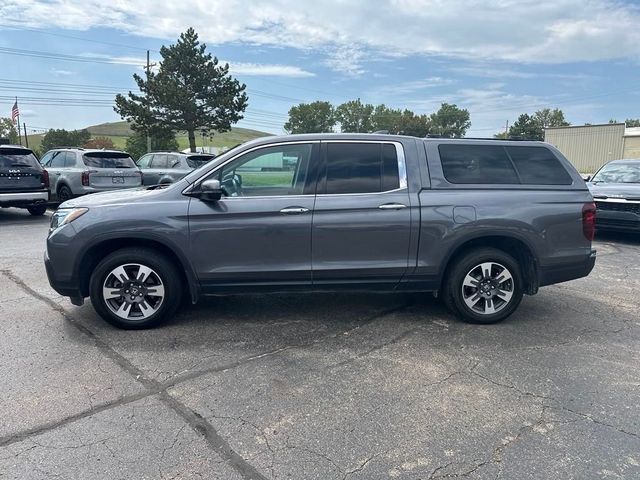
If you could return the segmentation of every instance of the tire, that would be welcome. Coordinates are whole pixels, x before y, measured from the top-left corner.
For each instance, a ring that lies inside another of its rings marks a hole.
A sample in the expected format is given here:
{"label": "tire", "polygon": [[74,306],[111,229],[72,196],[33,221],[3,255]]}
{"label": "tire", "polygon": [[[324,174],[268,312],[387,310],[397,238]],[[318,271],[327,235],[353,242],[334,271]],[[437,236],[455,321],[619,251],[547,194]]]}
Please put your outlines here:
{"label": "tire", "polygon": [[[125,248],[112,253],[102,260],[93,271],[90,281],[90,297],[94,308],[103,319],[114,326],[124,329],[144,329],[157,326],[174,315],[182,301],[182,283],[180,274],[174,264],[158,251],[144,248]],[[143,281],[138,281],[142,272],[146,275]],[[126,276],[127,281],[122,281],[122,275]]]}
{"label": "tire", "polygon": [[57,196],[60,203],[62,203],[72,198],[72,193],[68,186],[64,185],[58,189]]}
{"label": "tire", "polygon": [[41,216],[45,214],[47,207],[46,205],[36,205],[28,207],[27,208],[28,212],[33,216]]}
{"label": "tire", "polygon": [[478,248],[469,251],[455,260],[448,269],[443,288],[443,299],[448,308],[462,320],[468,323],[481,324],[492,324],[503,320],[512,314],[518,307],[523,296],[521,269],[517,261],[511,256],[503,251],[492,248]]}

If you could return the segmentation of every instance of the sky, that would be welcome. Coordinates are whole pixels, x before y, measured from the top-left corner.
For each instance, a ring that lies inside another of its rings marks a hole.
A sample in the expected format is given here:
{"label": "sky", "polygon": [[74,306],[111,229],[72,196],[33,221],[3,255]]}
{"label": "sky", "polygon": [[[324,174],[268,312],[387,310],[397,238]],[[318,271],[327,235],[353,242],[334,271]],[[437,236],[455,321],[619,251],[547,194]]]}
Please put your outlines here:
{"label": "sky", "polygon": [[290,107],[299,103],[326,100],[336,104],[359,97],[364,102],[410,109],[420,114],[435,112],[442,102],[454,103],[470,112],[472,125],[466,136],[488,137],[503,130],[522,113],[531,113],[540,108],[561,108],[571,124],[598,123],[640,117],[640,0],[327,0],[312,2],[296,0],[183,0],[176,2],[149,0],[4,0],[0,5],[0,116],[9,116],[16,95],[29,133],[52,128],[72,129],[121,119],[112,109],[114,95],[136,89],[131,75],[143,72],[147,49],[153,62],[160,60],[159,47],[174,43],[182,31],[192,26],[213,55],[230,64],[231,73],[248,86],[249,106],[239,126],[281,134]]}

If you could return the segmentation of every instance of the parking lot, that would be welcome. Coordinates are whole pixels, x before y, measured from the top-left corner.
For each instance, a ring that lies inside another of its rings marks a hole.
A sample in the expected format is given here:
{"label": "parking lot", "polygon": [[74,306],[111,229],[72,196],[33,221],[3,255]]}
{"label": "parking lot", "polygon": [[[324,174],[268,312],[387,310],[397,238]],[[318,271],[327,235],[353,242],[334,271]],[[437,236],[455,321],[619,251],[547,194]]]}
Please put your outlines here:
{"label": "parking lot", "polygon": [[182,312],[168,325],[149,331],[119,331],[102,322],[88,303],[78,309],[49,288],[42,260],[49,217],[37,218],[19,210],[3,209],[0,218],[0,478],[198,478],[245,479],[506,478],[640,478],[640,238],[613,234],[599,236],[597,266],[589,278],[545,288],[537,296],[525,298],[518,312],[500,325],[474,326],[456,321],[431,295],[289,295],[213,298]]}

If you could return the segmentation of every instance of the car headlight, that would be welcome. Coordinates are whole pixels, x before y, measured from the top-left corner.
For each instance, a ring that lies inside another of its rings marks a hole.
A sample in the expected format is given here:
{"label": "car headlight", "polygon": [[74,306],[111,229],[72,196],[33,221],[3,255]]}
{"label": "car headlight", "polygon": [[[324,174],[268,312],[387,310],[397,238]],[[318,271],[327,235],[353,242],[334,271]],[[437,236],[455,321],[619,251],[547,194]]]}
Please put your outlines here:
{"label": "car headlight", "polygon": [[50,233],[59,228],[73,221],[88,212],[89,208],[60,208],[53,214],[51,218],[50,227],[49,231]]}

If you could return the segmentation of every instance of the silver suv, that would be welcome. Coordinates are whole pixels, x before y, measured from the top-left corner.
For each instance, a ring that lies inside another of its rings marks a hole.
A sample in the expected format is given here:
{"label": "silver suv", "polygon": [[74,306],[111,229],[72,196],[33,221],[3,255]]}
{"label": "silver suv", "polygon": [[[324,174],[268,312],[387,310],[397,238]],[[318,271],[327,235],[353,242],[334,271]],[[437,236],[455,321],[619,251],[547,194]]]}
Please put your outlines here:
{"label": "silver suv", "polygon": [[136,163],[143,173],[143,179],[144,185],[168,184],[176,182],[193,170],[207,163],[216,157],[210,154],[187,154],[179,152],[154,152],[142,156]]}
{"label": "silver suv", "polygon": [[40,161],[49,173],[52,200],[63,202],[72,198],[91,193],[137,187],[142,185],[142,174],[128,153],[112,150],[105,150],[85,149],[74,147],[54,149],[47,152]]}

